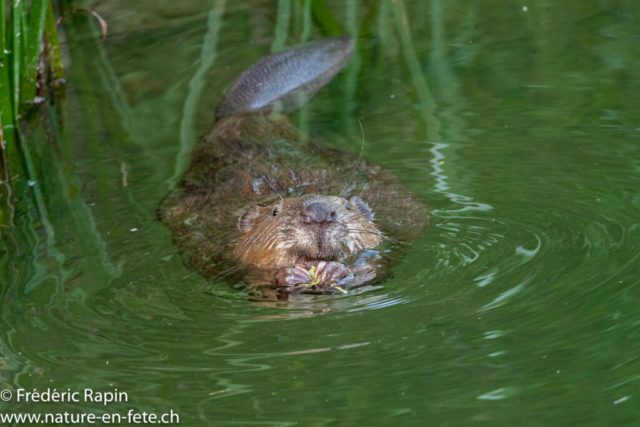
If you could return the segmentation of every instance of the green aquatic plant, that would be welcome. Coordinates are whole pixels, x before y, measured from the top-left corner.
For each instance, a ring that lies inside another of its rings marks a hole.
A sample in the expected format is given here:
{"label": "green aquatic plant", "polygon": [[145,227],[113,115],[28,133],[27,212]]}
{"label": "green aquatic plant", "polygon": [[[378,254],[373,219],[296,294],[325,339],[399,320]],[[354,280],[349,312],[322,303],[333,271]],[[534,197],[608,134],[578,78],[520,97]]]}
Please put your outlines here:
{"label": "green aquatic plant", "polygon": [[329,8],[323,0],[299,0],[306,6],[311,8],[311,16],[318,29],[323,36],[335,36],[343,34],[341,27],[334,17]]}
{"label": "green aquatic plant", "polygon": [[[18,291],[28,294],[43,284],[55,284],[57,291],[76,272],[65,264],[79,252],[86,254],[92,259],[92,271],[104,271],[109,278],[121,275],[119,266],[113,264],[107,252],[107,247],[88,204],[80,194],[81,180],[74,168],[71,147],[71,130],[62,124],[68,122],[68,104],[60,101],[64,85],[60,84],[64,74],[57,29],[63,19],[56,20],[51,1],[32,1],[28,10],[22,1],[11,3],[7,20],[1,19],[2,65],[0,69],[0,139],[2,143],[0,171],[0,282],[8,285],[14,282]],[[82,21],[91,15],[63,9],[58,12],[69,21],[76,17]],[[59,243],[63,240],[75,242],[76,247],[72,249]],[[21,265],[30,273],[22,276],[14,265]],[[87,124],[86,129],[95,129],[103,124]],[[76,78],[85,78],[81,73],[75,72]],[[93,139],[85,138],[91,145]],[[8,289],[2,287],[0,294]],[[17,277],[28,277],[27,281]]]}
{"label": "green aquatic plant", "polygon": [[63,70],[55,19],[51,2],[47,0],[32,0],[28,8],[25,0],[11,1],[7,8],[4,0],[0,0],[0,115],[5,133],[5,140],[8,144],[13,138],[8,129],[14,129],[14,124],[27,115],[34,105],[42,101],[45,91],[45,72],[48,72],[51,82],[63,78]]}
{"label": "green aquatic plant", "polygon": [[[19,132],[18,124],[23,117],[27,117],[36,105],[45,99],[45,80],[51,84],[64,76],[55,19],[51,2],[47,0],[32,0],[28,8],[25,0],[12,1],[7,5],[4,0],[0,0],[0,122],[2,141],[0,153],[2,157],[2,179],[7,197],[8,210],[12,210],[10,199],[10,177],[19,175],[23,172],[28,178],[33,172],[33,165],[25,142],[20,150],[18,146]],[[34,188],[34,192],[38,195],[38,188]],[[22,166],[27,167],[24,172]]]}
{"label": "green aquatic plant", "polygon": [[190,80],[188,93],[184,102],[183,113],[180,129],[180,151],[177,157],[174,175],[167,181],[169,187],[174,187],[182,174],[187,169],[190,158],[190,154],[196,140],[197,136],[194,131],[195,124],[195,118],[200,98],[205,87],[205,75],[214,62],[217,54],[218,35],[222,24],[222,19],[225,7],[226,0],[218,0],[213,8],[209,11],[207,21],[207,30],[205,34],[201,50],[200,64],[197,70]]}
{"label": "green aquatic plant", "polygon": [[[312,266],[308,271],[311,278],[311,281],[308,283],[300,284],[297,286],[311,287],[315,287],[320,284],[321,280],[320,274],[316,274],[316,266]],[[330,287],[344,294],[349,293],[341,287],[336,283],[331,283]]]}
{"label": "green aquatic plant", "polygon": [[[23,193],[16,182],[12,191],[12,176],[26,176],[29,183],[33,182],[34,168],[32,159],[25,140],[19,148],[20,132],[19,122],[30,114],[34,107],[45,99],[45,75],[47,82],[53,82],[63,77],[63,70],[53,9],[49,0],[32,0],[28,8],[25,0],[16,0],[6,4],[5,0],[0,0],[0,147],[2,176],[3,209],[12,215],[3,215],[2,225],[8,225],[3,221],[8,220],[11,229],[15,210],[12,199]],[[30,184],[37,202],[41,202],[39,186]]]}

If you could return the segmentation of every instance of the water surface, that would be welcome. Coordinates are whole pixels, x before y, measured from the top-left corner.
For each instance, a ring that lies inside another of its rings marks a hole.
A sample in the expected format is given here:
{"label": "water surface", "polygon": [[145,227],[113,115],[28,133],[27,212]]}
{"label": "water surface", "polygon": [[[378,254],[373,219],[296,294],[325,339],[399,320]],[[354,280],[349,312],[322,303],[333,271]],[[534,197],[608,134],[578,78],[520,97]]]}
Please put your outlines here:
{"label": "water surface", "polygon": [[[185,426],[224,425],[428,425],[628,426],[640,423],[640,309],[640,150],[640,26],[640,7],[631,1],[497,2],[457,1],[326,1],[305,12],[304,1],[132,1],[110,0],[96,9],[109,24],[109,37],[102,43],[96,22],[88,15],[75,14],[64,23],[67,99],[58,114],[64,126],[52,130],[34,120],[27,135],[36,173],[13,178],[17,191],[10,207],[2,195],[0,389],[121,389],[129,394],[128,404],[0,404],[3,412],[167,412],[174,409]],[[155,218],[155,209],[188,164],[188,154],[198,135],[209,127],[224,90],[244,68],[272,51],[337,32],[357,39],[357,50],[347,68],[291,120],[313,137],[359,152],[361,119],[365,134],[364,155],[394,170],[432,210],[431,225],[394,270],[394,278],[375,291],[333,297],[303,297],[287,303],[255,302],[229,284],[209,282],[183,267],[169,233]],[[14,224],[8,222],[9,207],[16,209]]]}

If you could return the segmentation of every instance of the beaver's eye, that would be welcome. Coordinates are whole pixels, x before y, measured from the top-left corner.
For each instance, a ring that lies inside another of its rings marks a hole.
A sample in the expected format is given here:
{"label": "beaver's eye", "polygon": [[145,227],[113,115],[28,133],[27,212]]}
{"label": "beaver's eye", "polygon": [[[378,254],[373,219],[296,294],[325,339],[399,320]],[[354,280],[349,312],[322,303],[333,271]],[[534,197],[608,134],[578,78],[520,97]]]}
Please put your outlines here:
{"label": "beaver's eye", "polygon": [[277,216],[279,212],[277,208],[274,208],[273,212],[273,216]]}

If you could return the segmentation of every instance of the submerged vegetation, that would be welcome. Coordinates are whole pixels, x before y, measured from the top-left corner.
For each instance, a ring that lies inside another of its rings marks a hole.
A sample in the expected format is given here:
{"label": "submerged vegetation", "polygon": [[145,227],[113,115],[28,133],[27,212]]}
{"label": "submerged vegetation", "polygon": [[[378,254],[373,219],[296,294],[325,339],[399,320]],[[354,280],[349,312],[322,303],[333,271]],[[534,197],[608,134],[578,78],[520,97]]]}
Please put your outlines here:
{"label": "submerged vegetation", "polygon": [[9,130],[18,128],[17,124],[22,118],[27,116],[34,106],[44,101],[46,95],[53,96],[54,91],[50,91],[46,84],[57,85],[64,76],[56,23],[51,2],[47,0],[32,0],[28,6],[25,0],[11,1],[5,5],[5,0],[0,0],[0,116],[6,142],[12,141],[14,135]]}
{"label": "submerged vegetation", "polygon": [[[15,211],[14,203],[28,187],[34,187],[36,182],[32,180],[35,172],[33,160],[29,151],[27,141],[21,138],[21,125],[43,101],[53,106],[55,98],[61,94],[59,83],[63,81],[64,74],[56,25],[52,4],[49,0],[32,0],[29,4],[24,0],[11,1],[6,4],[4,0],[0,0],[0,138],[2,161],[1,189],[3,196],[3,200],[0,211],[0,225],[12,228]],[[21,175],[28,176],[28,180],[17,180],[13,182],[13,178]],[[36,198],[41,199],[38,188],[34,188]]]}
{"label": "submerged vegetation", "polygon": [[[103,42],[106,25],[99,16],[80,3],[18,0],[5,5],[5,0],[1,0],[4,10],[2,33],[3,53],[0,70],[1,115],[3,132],[2,169],[0,193],[0,281],[4,292],[16,283],[18,293],[28,293],[49,282],[61,287],[74,274],[64,265],[78,253],[83,253],[96,262],[90,269],[114,278],[120,271],[107,260],[106,246],[96,225],[94,217],[80,191],[82,183],[73,166],[71,129],[67,126],[70,106],[65,93],[65,72],[62,61],[65,39],[75,34],[72,30],[58,33],[59,27],[82,28],[84,33],[83,39],[91,44],[93,51],[88,57],[95,58],[96,46]],[[82,84],[93,80],[78,70],[84,63],[80,56],[69,63],[76,67],[75,75]],[[91,133],[99,124],[97,119],[84,124],[85,142],[93,148]],[[73,248],[63,246],[63,242],[74,242]],[[19,262],[30,267],[19,269],[15,267]],[[91,19],[94,27],[82,24]],[[102,30],[97,30],[96,18]],[[80,97],[82,102],[91,97]],[[91,104],[83,108],[92,109]]]}

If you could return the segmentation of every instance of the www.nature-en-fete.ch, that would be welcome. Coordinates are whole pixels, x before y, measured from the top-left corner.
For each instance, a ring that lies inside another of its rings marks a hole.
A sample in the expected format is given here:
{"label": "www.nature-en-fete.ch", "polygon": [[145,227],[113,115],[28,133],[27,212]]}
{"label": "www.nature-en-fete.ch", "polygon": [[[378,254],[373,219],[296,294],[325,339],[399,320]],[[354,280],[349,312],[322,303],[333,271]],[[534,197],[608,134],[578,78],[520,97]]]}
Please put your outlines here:
{"label": "www.nature-en-fete.ch", "polygon": [[[93,424],[97,423],[110,424],[179,424],[179,415],[172,410],[168,413],[160,414],[139,412],[132,409],[125,413],[112,412],[96,413],[74,412],[22,413],[0,413],[0,424]],[[88,403],[93,404],[98,403],[106,406],[112,403],[126,403],[129,399],[127,393],[116,389],[101,392],[85,389],[81,392],[69,390],[61,391],[53,389],[27,391],[23,389],[16,390],[14,400],[14,392],[8,389],[0,391],[0,399],[5,402],[26,403]]]}
{"label": "www.nature-en-fete.ch", "polygon": [[96,414],[90,413],[67,413],[26,414],[6,413],[0,413],[0,424],[26,424],[30,425],[37,424],[93,424],[97,423],[112,424],[119,424],[123,423],[132,424],[179,424],[179,415],[172,411],[161,415],[136,412],[130,410],[127,414],[111,413]]}

